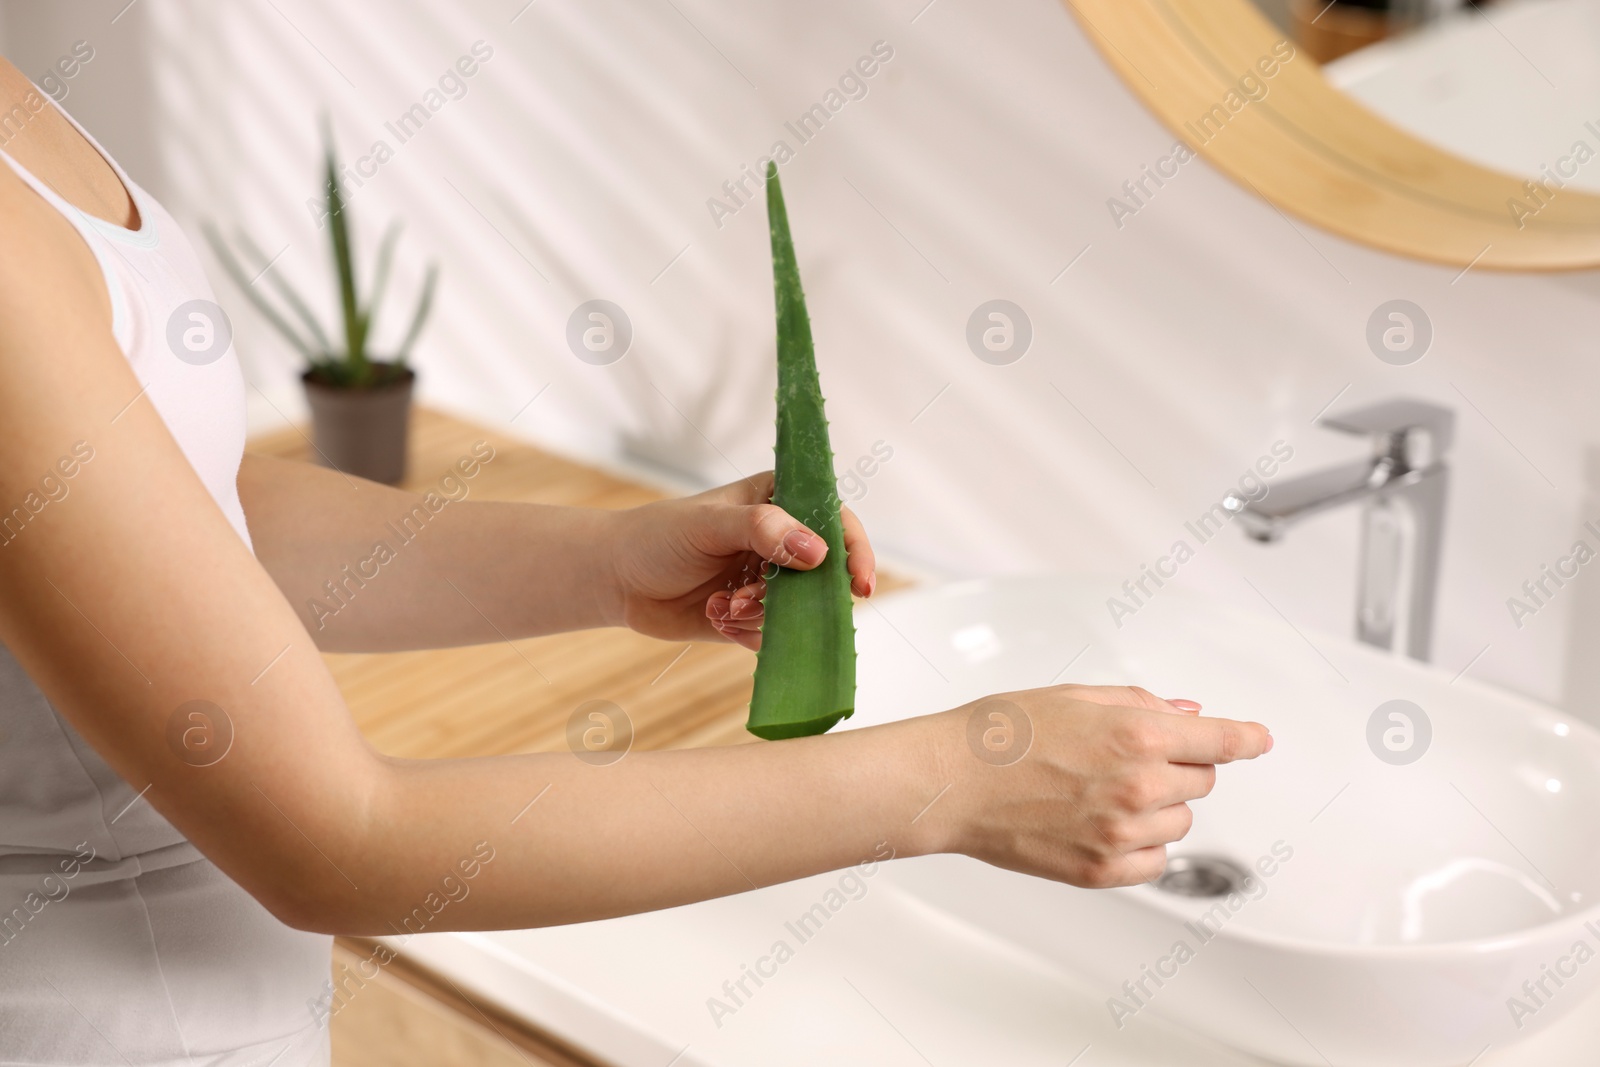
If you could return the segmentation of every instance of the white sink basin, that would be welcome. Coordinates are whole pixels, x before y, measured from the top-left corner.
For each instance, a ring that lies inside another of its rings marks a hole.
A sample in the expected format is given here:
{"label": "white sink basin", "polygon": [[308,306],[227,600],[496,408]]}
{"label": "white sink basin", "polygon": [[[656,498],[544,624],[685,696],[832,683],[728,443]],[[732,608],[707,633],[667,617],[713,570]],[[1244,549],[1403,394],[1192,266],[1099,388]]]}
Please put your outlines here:
{"label": "white sink basin", "polygon": [[[888,876],[923,900],[1042,956],[1103,988],[1108,1016],[1134,1027],[1151,1011],[1277,1062],[1314,1067],[1456,1067],[1534,1032],[1582,1003],[1600,978],[1600,733],[1536,703],[1341,639],[1298,631],[1280,618],[1222,610],[1168,587],[1117,631],[1104,606],[1110,583],[1030,577],[911,591],[858,611],[861,687],[850,729],[949,707],[986,694],[1065,681],[1141,684],[1162,696],[1200,700],[1208,713],[1265,722],[1275,734],[1275,750],[1261,760],[1222,769],[1214,795],[1195,804],[1195,828],[1170,856],[1221,856],[1257,873],[1233,898],[1190,899],[1150,886],[1091,892],[985,866],[963,857],[938,856],[890,864]],[[1422,757],[1404,765],[1381,760],[1367,740],[1375,709],[1398,698],[1423,708],[1433,734]]]}

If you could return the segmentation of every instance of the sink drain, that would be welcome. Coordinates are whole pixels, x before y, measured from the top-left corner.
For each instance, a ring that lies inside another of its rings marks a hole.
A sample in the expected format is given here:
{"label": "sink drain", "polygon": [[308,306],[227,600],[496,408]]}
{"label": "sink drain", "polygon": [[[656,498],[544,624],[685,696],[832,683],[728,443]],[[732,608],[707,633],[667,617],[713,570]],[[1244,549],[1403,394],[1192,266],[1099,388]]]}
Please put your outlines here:
{"label": "sink drain", "polygon": [[1177,895],[1194,898],[1206,898],[1219,897],[1243,890],[1253,877],[1246,868],[1227,858],[1213,855],[1181,855],[1170,857],[1162,875],[1153,883],[1157,889]]}

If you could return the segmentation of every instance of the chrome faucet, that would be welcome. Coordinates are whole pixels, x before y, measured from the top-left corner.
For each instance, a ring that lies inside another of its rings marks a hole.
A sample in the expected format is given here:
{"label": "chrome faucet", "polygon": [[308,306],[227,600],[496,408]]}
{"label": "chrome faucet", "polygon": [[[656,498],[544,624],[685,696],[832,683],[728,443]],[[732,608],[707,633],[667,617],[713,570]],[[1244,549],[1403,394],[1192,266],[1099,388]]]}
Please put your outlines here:
{"label": "chrome faucet", "polygon": [[1361,551],[1357,583],[1356,635],[1360,641],[1386,650],[1401,650],[1417,660],[1429,660],[1449,474],[1445,457],[1453,441],[1454,411],[1423,401],[1400,398],[1323,417],[1318,423],[1333,430],[1369,437],[1373,445],[1371,458],[1315,472],[1275,485],[1256,502],[1232,493],[1222,503],[1237,515],[1249,537],[1267,543],[1279,540],[1290,526],[1312,514],[1350,503],[1361,503]]}

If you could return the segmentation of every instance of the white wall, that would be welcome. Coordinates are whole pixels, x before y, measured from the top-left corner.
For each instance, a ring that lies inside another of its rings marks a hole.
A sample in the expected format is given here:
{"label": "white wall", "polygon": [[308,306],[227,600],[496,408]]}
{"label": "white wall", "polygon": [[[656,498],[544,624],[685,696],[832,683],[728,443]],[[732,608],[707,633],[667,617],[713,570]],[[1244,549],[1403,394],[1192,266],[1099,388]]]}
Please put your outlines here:
{"label": "white wall", "polygon": [[[155,135],[162,118],[154,102],[150,46],[139,2],[125,11],[127,0],[82,0],[72,3],[29,4],[26,0],[0,0],[0,49],[24,74],[53,91],[58,100],[84,122],[131,173],[153,189],[163,187],[163,142]],[[56,62],[70,60],[74,44],[83,41],[93,50],[93,57],[69,78],[60,77]],[[45,85],[51,75],[59,83]]]}
{"label": "white wall", "polygon": [[[83,3],[45,18],[30,5],[8,4],[8,28],[33,61],[76,36],[95,40],[101,55],[68,102],[184,220],[244,220],[291,278],[325,279],[325,251],[303,201],[317,194],[315,116],[328,106],[348,156],[366,148],[480,38],[495,55],[360,194],[353,209],[368,243],[394,215],[408,221],[396,293],[414,287],[426,257],[438,256],[445,275],[437,317],[418,353],[425,399],[499,426],[539,394],[511,429],[602,462],[650,462],[707,485],[771,463],[772,317],[765,219],[760,201],[715,226],[705,201],[778,138],[877,40],[895,56],[783,170],[841,467],[884,440],[895,450],[858,505],[880,542],[904,559],[955,574],[1070,568],[1107,574],[1107,593],[1158,555],[1277,438],[1296,449],[1285,476],[1362,453],[1363,446],[1310,425],[1321,408],[1408,392],[1454,406],[1461,417],[1436,660],[1454,673],[1486,647],[1471,674],[1551,699],[1561,698],[1569,596],[1514,629],[1504,601],[1574,539],[1600,368],[1592,353],[1600,292],[1593,277],[1514,277],[1427,267],[1368,251],[1288,219],[1196,161],[1118,229],[1105,202],[1173,143],[1110,72],[1058,1],[824,0],[811,4],[538,0],[408,5],[142,0],[111,27],[118,4]],[[1246,580],[1304,630],[1349,631],[1355,567],[1355,515],[1321,517],[1269,549],[1229,532],[1204,546],[1179,580],[1268,611]],[[219,281],[236,320],[263,427],[296,410],[293,360]],[[608,368],[578,362],[562,340],[569,313],[594,296],[621,303],[635,324],[633,351]],[[1363,341],[1368,314],[1395,296],[1422,304],[1437,330],[1432,352],[1409,368],[1379,363]],[[1032,350],[1011,367],[980,363],[963,341],[968,314],[994,296],[1020,303],[1036,329]]]}

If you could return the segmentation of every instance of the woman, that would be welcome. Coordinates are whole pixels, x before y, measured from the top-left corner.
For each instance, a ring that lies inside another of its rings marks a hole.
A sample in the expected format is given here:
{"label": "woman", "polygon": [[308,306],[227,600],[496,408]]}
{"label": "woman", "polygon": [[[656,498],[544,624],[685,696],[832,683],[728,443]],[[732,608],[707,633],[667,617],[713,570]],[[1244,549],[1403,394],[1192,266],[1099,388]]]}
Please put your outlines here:
{"label": "woman", "polygon": [[[708,751],[640,752],[603,769],[557,754],[427,762],[385,758],[363,742],[317,652],[442,647],[616,624],[668,639],[727,639],[758,647],[763,583],[740,578],[762,560],[807,570],[827,551],[822,540],[769,502],[770,477],[621,513],[467,501],[440,512],[419,541],[322,626],[295,614],[329,576],[367,553],[384,522],[415,503],[408,494],[309,466],[243,456],[245,387],[232,352],[202,364],[177,357],[167,331],[186,303],[212,295],[191,247],[170,217],[11,65],[0,62],[0,235],[0,830],[0,1064],[326,1063],[325,996],[331,934],[391,934],[450,880],[471,879],[471,891],[429,916],[428,930],[510,928],[581,921],[682,904],[843,867],[875,856],[954,852],[1080,886],[1125,885],[1156,876],[1222,762],[1262,754],[1272,742],[1263,726],[1201,717],[1140,690],[1064,686],[1006,695],[1033,721],[1032,749],[1009,767],[977,759],[965,741],[970,708],[837,735]],[[868,597],[876,584],[872,551],[858,524],[846,514],[853,590]],[[197,750],[185,733],[210,730]]]}

